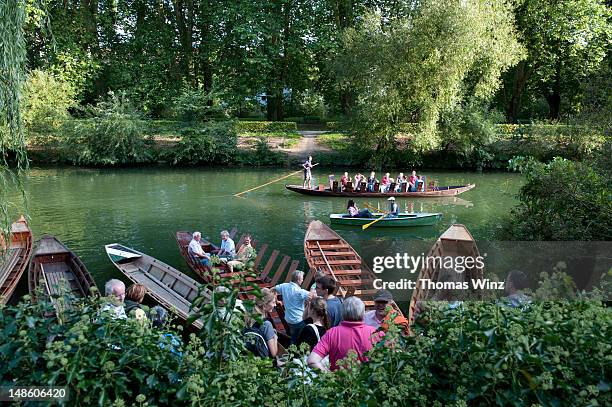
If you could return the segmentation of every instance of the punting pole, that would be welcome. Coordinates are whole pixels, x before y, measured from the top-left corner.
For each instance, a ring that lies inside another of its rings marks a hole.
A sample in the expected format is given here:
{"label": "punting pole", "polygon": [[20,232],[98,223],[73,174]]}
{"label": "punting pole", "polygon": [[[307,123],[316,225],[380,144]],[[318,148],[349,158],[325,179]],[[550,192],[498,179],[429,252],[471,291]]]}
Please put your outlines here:
{"label": "punting pole", "polygon": [[[232,196],[238,197],[248,192],[250,192],[263,187],[274,183],[302,172],[304,170],[299,170],[289,174],[271,181],[255,187],[235,194]],[[320,163],[317,163],[313,165],[313,167],[319,164]]]}

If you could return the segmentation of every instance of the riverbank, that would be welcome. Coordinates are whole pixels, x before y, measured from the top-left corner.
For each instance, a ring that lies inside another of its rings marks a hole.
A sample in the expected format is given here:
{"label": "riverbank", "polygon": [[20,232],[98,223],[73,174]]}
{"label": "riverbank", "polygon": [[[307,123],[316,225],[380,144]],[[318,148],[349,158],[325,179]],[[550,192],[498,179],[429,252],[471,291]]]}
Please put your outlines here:
{"label": "riverbank", "polygon": [[[604,143],[605,137],[593,130],[575,126],[555,125],[498,125],[496,137],[484,144],[465,148],[455,143],[447,142],[438,148],[424,151],[415,150],[411,143],[416,136],[408,130],[396,137],[395,147],[382,157],[374,157],[373,150],[356,144],[349,132],[336,122],[304,127],[295,122],[275,122],[239,121],[193,125],[187,126],[178,122],[165,120],[132,123],[123,121],[120,126],[106,122],[102,136],[98,128],[100,124],[90,120],[83,120],[72,126],[64,126],[53,135],[30,137],[28,143],[29,155],[34,164],[74,164],[84,166],[133,165],[148,165],[152,164],[175,165],[275,166],[294,167],[311,154],[323,165],[340,165],[344,167],[400,168],[455,169],[481,170],[486,169],[505,169],[510,159],[516,156],[532,156],[545,162],[557,156],[581,160]],[[65,134],[67,127],[73,136]]]}

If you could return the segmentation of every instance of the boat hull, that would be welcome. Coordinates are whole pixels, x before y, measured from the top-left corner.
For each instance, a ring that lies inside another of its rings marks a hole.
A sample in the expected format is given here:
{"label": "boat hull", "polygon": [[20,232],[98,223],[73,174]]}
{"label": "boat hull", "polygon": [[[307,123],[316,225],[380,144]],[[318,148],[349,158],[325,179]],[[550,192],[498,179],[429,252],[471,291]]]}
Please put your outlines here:
{"label": "boat hull", "polygon": [[4,257],[0,257],[1,262],[0,265],[0,303],[7,303],[14,291],[20,279],[28,265],[32,251],[32,233],[23,215],[20,219],[11,225],[10,242],[8,247],[4,246],[4,240],[0,237],[0,249],[8,248]]}
{"label": "boat hull", "polygon": [[394,196],[395,197],[424,198],[446,196],[455,196],[475,188],[475,184],[467,184],[469,185],[457,186],[445,186],[437,187],[434,189],[422,192],[393,192],[385,193],[377,192],[333,191],[328,188],[321,190],[304,188],[299,185],[285,185],[285,188],[291,191],[306,195],[313,196],[342,197],[377,197],[381,198]]}
{"label": "boat hull", "polygon": [[50,235],[44,235],[38,242],[32,256],[28,276],[30,293],[35,299],[40,289],[44,296],[51,297],[52,303],[54,297],[68,295],[77,298],[92,296],[91,289],[96,285],[90,273],[77,255],[55,237]]}
{"label": "boat hull", "polygon": [[[117,243],[105,245],[105,250],[114,266],[135,284],[141,284],[145,286],[150,297],[169,311],[173,312],[185,322],[193,313],[192,302],[200,295],[204,295],[209,302],[213,295],[207,288],[201,288],[199,283],[170,266],[146,254]],[[203,321],[195,320],[192,325],[199,330],[203,325]]]}
{"label": "boat hull", "polygon": [[[437,213],[411,214],[406,213],[401,213],[397,218],[385,218],[372,224],[371,227],[407,227],[430,226],[435,225],[441,218],[443,214]],[[385,214],[373,214],[373,218],[360,218],[350,217],[344,214],[330,214],[330,222],[336,225],[361,226],[370,223],[384,215]]]}

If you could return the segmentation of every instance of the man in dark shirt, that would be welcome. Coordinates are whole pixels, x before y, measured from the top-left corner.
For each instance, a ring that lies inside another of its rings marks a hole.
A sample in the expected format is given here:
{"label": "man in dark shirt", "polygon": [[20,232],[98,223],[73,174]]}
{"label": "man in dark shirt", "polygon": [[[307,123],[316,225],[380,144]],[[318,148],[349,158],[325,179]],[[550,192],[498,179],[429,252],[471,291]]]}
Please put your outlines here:
{"label": "man in dark shirt", "polygon": [[325,299],[327,303],[327,311],[329,318],[330,327],[334,327],[340,324],[342,320],[342,313],[341,309],[342,305],[342,300],[334,295],[336,288],[336,284],[334,280],[327,276],[325,276],[316,280],[316,289],[317,295]]}

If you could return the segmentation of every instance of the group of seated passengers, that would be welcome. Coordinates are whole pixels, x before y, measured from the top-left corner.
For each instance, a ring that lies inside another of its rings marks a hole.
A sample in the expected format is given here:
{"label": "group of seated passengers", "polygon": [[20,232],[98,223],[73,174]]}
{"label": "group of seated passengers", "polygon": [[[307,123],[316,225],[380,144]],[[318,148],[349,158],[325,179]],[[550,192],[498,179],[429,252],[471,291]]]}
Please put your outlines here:
{"label": "group of seated passengers", "polygon": [[[416,171],[412,171],[411,175],[407,177],[401,171],[395,179],[390,177],[390,173],[386,173],[379,182],[374,171],[372,171],[369,177],[366,177],[360,173],[356,174],[352,180],[348,173],[349,172],[344,172],[340,182],[342,190],[346,190],[347,185],[349,182],[353,182],[353,191],[360,191],[363,182],[365,185],[365,191],[370,192],[374,192],[375,183],[379,183],[380,192],[384,193],[395,192],[401,192],[403,189],[403,185],[406,185],[406,192],[425,192],[425,181],[422,175],[417,176]],[[334,180],[331,176],[329,180]],[[390,189],[393,185],[393,190]]]}
{"label": "group of seated passengers", "polygon": [[232,272],[234,268],[242,269],[249,261],[255,260],[256,254],[255,250],[251,244],[251,235],[245,235],[243,244],[240,247],[237,252],[234,241],[230,237],[228,232],[225,230],[221,232],[221,244],[219,248],[209,253],[205,252],[201,245],[201,233],[197,231],[193,233],[193,236],[188,248],[189,254],[197,259],[202,265],[211,266],[211,255],[214,254],[218,256],[220,261],[226,264],[229,271]]}

